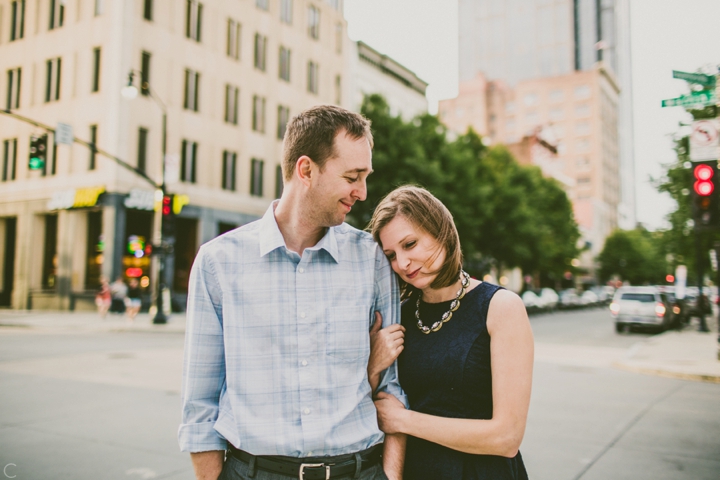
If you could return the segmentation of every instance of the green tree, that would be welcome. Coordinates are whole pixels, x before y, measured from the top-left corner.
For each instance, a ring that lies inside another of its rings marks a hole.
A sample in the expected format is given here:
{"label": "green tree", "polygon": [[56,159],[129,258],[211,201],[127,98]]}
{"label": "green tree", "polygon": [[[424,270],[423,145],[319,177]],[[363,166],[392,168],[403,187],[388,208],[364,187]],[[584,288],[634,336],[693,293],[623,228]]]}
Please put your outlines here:
{"label": "green tree", "polygon": [[375,143],[373,154],[374,173],[368,181],[368,198],[354,207],[349,222],[360,228],[366,226],[380,199],[400,184],[413,184],[425,187],[441,200],[453,214],[468,267],[480,275],[492,262],[507,267],[519,267],[528,272],[543,270],[563,273],[577,253],[575,245],[579,235],[570,203],[561,187],[553,180],[544,178],[538,167],[520,166],[504,147],[487,148],[480,136],[471,129],[452,141],[448,141],[446,127],[433,115],[420,115],[408,123],[390,113],[388,105],[380,95],[369,95],[364,101],[361,112],[371,120]]}
{"label": "green tree", "polygon": [[665,258],[661,247],[660,234],[654,234],[640,227],[633,230],[616,230],[607,238],[603,249],[598,258],[600,265],[600,279],[604,282],[616,275],[632,284],[656,284],[663,283],[666,270]]}

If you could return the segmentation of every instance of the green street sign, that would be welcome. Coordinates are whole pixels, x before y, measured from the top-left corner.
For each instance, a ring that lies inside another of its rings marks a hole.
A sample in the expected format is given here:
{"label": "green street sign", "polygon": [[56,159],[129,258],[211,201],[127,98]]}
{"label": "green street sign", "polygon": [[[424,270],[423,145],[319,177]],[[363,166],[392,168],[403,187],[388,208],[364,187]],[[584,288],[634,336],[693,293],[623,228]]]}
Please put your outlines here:
{"label": "green street sign", "polygon": [[716,104],[716,98],[714,92],[709,90],[704,90],[697,92],[693,92],[689,95],[683,95],[679,97],[671,99],[662,100],[662,107],[671,107],[675,106],[688,107],[703,107]]}
{"label": "green street sign", "polygon": [[673,78],[681,79],[689,82],[701,85],[707,87],[715,87],[716,83],[715,76],[698,73],[685,72],[673,70]]}
{"label": "green street sign", "polygon": [[29,161],[29,169],[34,170],[38,170],[43,168],[44,166],[44,161],[40,158],[36,157],[32,157]]}

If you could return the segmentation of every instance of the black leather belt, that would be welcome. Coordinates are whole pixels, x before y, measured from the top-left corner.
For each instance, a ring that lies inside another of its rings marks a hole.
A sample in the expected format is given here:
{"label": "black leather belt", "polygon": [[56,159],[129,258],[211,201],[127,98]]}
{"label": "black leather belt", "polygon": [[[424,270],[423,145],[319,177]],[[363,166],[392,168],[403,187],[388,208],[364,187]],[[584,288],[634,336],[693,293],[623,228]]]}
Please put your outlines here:
{"label": "black leather belt", "polygon": [[256,456],[229,445],[228,454],[258,469],[266,471],[285,475],[303,480],[326,480],[355,474],[380,463],[383,444],[378,444],[366,450],[352,454],[328,457],[315,457],[299,458],[283,456]]}

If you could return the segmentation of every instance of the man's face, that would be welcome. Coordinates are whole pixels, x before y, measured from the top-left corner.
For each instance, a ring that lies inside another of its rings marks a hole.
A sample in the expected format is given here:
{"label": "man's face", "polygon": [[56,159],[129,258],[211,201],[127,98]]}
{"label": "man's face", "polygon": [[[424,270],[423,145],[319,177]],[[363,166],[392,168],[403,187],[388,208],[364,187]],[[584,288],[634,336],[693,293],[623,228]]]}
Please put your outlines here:
{"label": "man's face", "polygon": [[314,222],[321,227],[335,226],[342,223],[356,201],[362,201],[366,199],[367,193],[366,181],[367,177],[372,171],[372,152],[367,139],[363,138],[357,139],[347,136],[342,130],[335,138],[335,156],[327,160],[322,172],[318,169],[314,169],[315,176],[311,184],[309,192],[309,198],[312,210],[310,214]]}

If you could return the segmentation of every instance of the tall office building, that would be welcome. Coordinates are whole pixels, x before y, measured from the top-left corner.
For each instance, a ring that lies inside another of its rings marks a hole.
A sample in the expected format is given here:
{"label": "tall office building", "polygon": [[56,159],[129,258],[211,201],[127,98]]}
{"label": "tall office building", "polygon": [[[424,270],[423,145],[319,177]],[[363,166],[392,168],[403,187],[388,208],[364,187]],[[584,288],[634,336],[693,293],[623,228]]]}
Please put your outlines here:
{"label": "tall office building", "polygon": [[[634,223],[633,159],[629,30],[629,13],[627,0],[459,0],[460,93],[458,98],[441,102],[439,108],[440,117],[451,129],[461,132],[470,126],[493,142],[512,145],[515,152],[540,151],[521,147],[525,145],[552,145],[556,152],[538,163],[548,175],[561,180],[571,198],[583,238],[589,248],[581,258],[582,264],[591,274],[595,256],[602,249],[606,236],[617,226],[632,227]],[[533,144],[532,137],[542,141]],[[520,161],[535,161],[530,157]]]}
{"label": "tall office building", "polygon": [[[164,169],[169,192],[188,199],[176,220],[176,242],[167,273],[180,302],[187,287],[189,270],[198,247],[216,235],[258,218],[283,189],[280,168],[282,139],[289,117],[315,104],[337,104],[352,108],[355,101],[348,75],[355,49],[348,38],[341,0],[252,0],[225,2],[202,1],[0,0],[0,108],[54,128],[61,122],[72,127],[74,136],[126,161],[160,185]],[[0,304],[17,308],[46,308],[93,307],[91,292],[97,288],[101,274],[113,280],[118,275],[138,277],[153,290],[154,278],[149,246],[156,243],[160,229],[153,185],[134,172],[80,144],[57,144],[49,134],[46,162],[28,162],[31,137],[47,131],[7,115],[0,115]],[[138,96],[132,101],[120,95],[132,72]],[[163,109],[167,114],[167,163],[162,163]]]}

